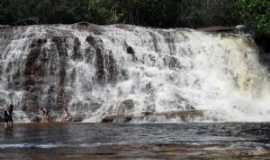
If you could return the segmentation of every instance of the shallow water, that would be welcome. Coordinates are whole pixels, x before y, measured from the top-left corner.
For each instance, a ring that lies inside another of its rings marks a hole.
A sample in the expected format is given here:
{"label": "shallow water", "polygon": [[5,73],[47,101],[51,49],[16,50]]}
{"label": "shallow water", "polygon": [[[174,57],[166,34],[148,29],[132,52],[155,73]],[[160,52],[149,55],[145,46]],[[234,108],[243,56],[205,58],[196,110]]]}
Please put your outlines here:
{"label": "shallow water", "polygon": [[52,124],[48,125],[34,124],[18,124],[11,130],[5,130],[1,126],[0,133],[0,159],[15,160],[49,160],[53,159],[62,160],[77,159],[75,160],[102,159],[193,159],[205,160],[208,159],[233,160],[266,159],[270,159],[270,123],[233,123],[201,124],[189,123],[187,124],[126,124],[122,125],[118,124]]}

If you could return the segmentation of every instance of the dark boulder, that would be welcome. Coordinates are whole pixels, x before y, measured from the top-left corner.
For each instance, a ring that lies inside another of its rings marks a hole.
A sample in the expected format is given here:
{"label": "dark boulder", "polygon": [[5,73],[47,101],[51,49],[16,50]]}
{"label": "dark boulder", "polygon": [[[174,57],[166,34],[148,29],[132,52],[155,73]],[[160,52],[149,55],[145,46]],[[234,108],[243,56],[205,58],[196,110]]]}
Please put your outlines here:
{"label": "dark boulder", "polygon": [[135,55],[135,53],[134,49],[130,46],[128,46],[127,49],[127,53],[133,55]]}
{"label": "dark boulder", "polygon": [[74,122],[82,122],[84,119],[85,118],[84,115],[80,114],[75,114],[77,115],[72,116],[71,121]]}
{"label": "dark boulder", "polygon": [[38,123],[41,122],[42,119],[40,118],[42,117],[36,116],[32,117],[31,117],[30,121],[31,119],[31,123],[32,122]]}
{"label": "dark boulder", "polygon": [[75,38],[74,41],[73,48],[73,52],[72,59],[75,60],[82,60],[83,56],[82,58],[82,55],[80,51],[80,48],[81,44],[78,38]]}
{"label": "dark boulder", "polygon": [[123,101],[122,101],[119,107],[121,109],[118,109],[123,111],[121,112],[127,112],[133,109],[134,109],[135,105],[134,101],[132,99],[128,99]]}
{"label": "dark boulder", "polygon": [[104,123],[113,123],[114,119],[113,117],[104,117],[101,122]]}
{"label": "dark boulder", "polygon": [[92,36],[92,35],[88,35],[90,36],[87,36],[86,41],[91,45],[94,47],[98,46],[97,45],[97,42],[95,38],[95,37]]}
{"label": "dark boulder", "polygon": [[95,64],[96,68],[96,78],[98,83],[100,84],[104,84],[106,81],[106,75],[105,75],[106,73],[104,61],[104,54],[103,54],[101,49],[99,48],[97,48],[96,52],[96,56],[95,60],[96,60]]}
{"label": "dark boulder", "polygon": [[209,27],[201,28],[197,28],[197,30],[208,32],[231,32],[235,30],[235,27],[220,26],[211,26]]}
{"label": "dark boulder", "polygon": [[137,60],[136,53],[134,49],[130,46],[128,44],[124,44],[126,45],[126,50],[127,54],[131,55],[132,56],[132,60],[135,61]]}
{"label": "dark boulder", "polygon": [[112,116],[107,116],[103,118],[101,122],[104,123],[127,123],[131,121],[132,120],[132,116],[124,115],[116,115]]}
{"label": "dark boulder", "polygon": [[32,112],[37,112],[39,107],[38,108],[40,99],[38,97],[41,93],[42,88],[41,88],[40,84],[42,83],[46,72],[44,66],[40,61],[43,54],[44,55],[45,54],[45,50],[43,50],[43,45],[48,41],[45,39],[34,39],[31,44],[30,46],[30,50],[28,54],[26,59],[25,68],[23,72],[24,77],[23,86],[24,90],[26,91],[23,98],[24,103],[23,108],[25,111]]}

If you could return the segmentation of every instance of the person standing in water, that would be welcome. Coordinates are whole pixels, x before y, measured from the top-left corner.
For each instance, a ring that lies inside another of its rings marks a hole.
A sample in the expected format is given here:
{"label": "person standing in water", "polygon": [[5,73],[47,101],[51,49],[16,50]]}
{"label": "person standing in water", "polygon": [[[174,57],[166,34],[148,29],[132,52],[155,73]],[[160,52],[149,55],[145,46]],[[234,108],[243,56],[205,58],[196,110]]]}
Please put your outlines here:
{"label": "person standing in water", "polygon": [[44,123],[48,123],[50,120],[49,111],[44,107],[41,108],[42,117],[41,122]]}
{"label": "person standing in water", "polygon": [[5,124],[4,125],[6,130],[9,126],[9,116],[7,108],[5,108],[4,113],[4,120]]}
{"label": "person standing in water", "polygon": [[10,104],[9,106],[5,108],[4,113],[5,128],[13,128],[13,108],[14,108],[13,104]]}
{"label": "person standing in water", "polygon": [[13,128],[13,113],[14,105],[12,104],[10,104],[8,108],[8,113],[9,117],[8,118],[8,124],[10,128]]}

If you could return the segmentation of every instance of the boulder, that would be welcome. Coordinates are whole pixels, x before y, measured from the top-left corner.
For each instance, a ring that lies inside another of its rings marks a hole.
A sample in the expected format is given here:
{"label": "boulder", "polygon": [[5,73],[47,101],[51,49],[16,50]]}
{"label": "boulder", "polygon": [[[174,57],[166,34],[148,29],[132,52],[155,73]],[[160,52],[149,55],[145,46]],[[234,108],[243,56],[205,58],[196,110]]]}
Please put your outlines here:
{"label": "boulder", "polygon": [[71,121],[74,122],[82,122],[84,118],[84,115],[77,114],[77,115],[72,116]]}
{"label": "boulder", "polygon": [[236,24],[235,29],[240,31],[244,31],[248,28],[244,25],[237,25]]}
{"label": "boulder", "polygon": [[126,123],[130,122],[133,118],[131,115],[110,115],[112,116],[107,116],[102,119],[101,122],[104,123]]}
{"label": "boulder", "polygon": [[197,30],[208,32],[231,32],[235,30],[235,27],[220,26],[211,26],[209,27],[201,28],[197,28]]}

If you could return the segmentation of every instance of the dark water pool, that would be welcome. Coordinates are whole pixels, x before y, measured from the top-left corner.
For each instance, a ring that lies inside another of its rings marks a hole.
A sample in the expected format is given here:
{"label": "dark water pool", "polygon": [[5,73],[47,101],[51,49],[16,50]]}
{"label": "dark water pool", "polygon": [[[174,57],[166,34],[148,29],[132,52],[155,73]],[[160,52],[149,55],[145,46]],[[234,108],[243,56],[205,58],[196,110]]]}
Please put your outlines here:
{"label": "dark water pool", "polygon": [[5,130],[1,125],[0,134],[0,159],[15,160],[49,160],[53,159],[62,160],[68,160],[72,159],[81,160],[97,159],[101,160],[106,159],[153,159],[208,160],[251,160],[249,159],[261,160],[270,159],[270,123],[236,123],[198,124],[190,123],[188,124],[147,124],[135,125],[127,124],[123,125],[115,124],[52,124],[48,125],[34,124],[15,125],[14,129],[10,130]]}

